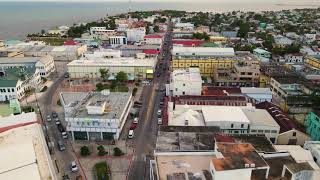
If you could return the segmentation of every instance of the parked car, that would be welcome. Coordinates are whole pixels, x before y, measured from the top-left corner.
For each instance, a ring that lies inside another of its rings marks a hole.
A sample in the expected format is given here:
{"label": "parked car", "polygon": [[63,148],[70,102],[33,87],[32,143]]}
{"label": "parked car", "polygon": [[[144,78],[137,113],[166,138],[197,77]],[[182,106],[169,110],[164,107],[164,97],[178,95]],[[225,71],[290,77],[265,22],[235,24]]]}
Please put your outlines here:
{"label": "parked car", "polygon": [[133,121],[134,124],[138,124],[138,117],[135,117]]}
{"label": "parked car", "polygon": [[69,176],[66,174],[65,173],[62,177],[63,180],[70,180]]}
{"label": "parked car", "polygon": [[62,125],[60,124],[58,124],[57,127],[58,128],[60,132],[64,132],[65,131]]}
{"label": "parked car", "polygon": [[49,115],[48,114],[46,118],[48,122],[51,122],[51,116]]}
{"label": "parked car", "polygon": [[64,151],[66,148],[63,142],[64,141],[59,140],[61,141],[58,141],[58,145],[59,151]]}
{"label": "parked car", "polygon": [[138,108],[142,106],[142,103],[138,101],[135,101],[134,104],[134,108]]}
{"label": "parked car", "polygon": [[161,116],[162,112],[160,108],[157,112],[157,115],[160,116]]}
{"label": "parked car", "polygon": [[62,131],[64,132],[61,132],[61,134],[63,138],[63,139],[67,139],[68,137],[68,135],[66,131]]}
{"label": "parked car", "polygon": [[69,78],[69,73],[67,71],[64,75],[65,78]]}
{"label": "parked car", "polygon": [[132,139],[134,136],[134,131],[133,130],[129,130],[128,137],[130,139]]}
{"label": "parked car", "polygon": [[55,118],[55,124],[57,125],[61,124],[60,120],[57,118]]}
{"label": "parked car", "polygon": [[52,118],[58,118],[58,113],[54,111],[52,113]]}
{"label": "parked car", "polygon": [[162,118],[158,118],[158,125],[162,125]]}
{"label": "parked car", "polygon": [[136,129],[137,125],[137,124],[132,123],[130,126],[130,130],[132,130]]}
{"label": "parked car", "polygon": [[78,167],[77,166],[76,161],[72,161],[71,164],[71,171],[73,172],[77,172],[78,171]]}

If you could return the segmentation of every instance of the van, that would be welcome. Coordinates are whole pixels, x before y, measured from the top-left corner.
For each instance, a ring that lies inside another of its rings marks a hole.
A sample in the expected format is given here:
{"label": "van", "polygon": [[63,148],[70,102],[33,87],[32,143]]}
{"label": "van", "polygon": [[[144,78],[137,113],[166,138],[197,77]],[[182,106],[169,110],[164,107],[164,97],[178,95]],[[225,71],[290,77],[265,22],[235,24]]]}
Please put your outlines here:
{"label": "van", "polygon": [[136,116],[133,121],[134,124],[138,124],[138,118]]}
{"label": "van", "polygon": [[129,130],[128,137],[130,139],[132,139],[134,136],[134,131],[133,130]]}
{"label": "van", "polygon": [[64,141],[58,141],[58,145],[59,151],[64,151],[66,148],[63,142]]}

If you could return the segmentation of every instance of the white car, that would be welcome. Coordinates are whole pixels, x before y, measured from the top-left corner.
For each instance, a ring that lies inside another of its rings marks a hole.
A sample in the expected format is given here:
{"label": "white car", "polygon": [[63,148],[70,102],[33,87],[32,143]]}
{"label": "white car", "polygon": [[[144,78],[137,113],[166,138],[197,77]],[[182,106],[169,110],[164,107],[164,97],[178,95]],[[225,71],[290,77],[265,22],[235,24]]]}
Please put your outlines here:
{"label": "white car", "polygon": [[73,172],[77,172],[78,171],[78,167],[77,166],[76,161],[72,161],[71,164],[71,171]]}
{"label": "white car", "polygon": [[160,109],[157,111],[157,115],[160,116],[161,116],[162,112]]}
{"label": "white car", "polygon": [[61,133],[63,138],[63,139],[67,139],[68,137],[67,131],[66,133],[65,131]]}
{"label": "white car", "polygon": [[133,121],[134,124],[138,124],[138,118],[136,116]]}
{"label": "white car", "polygon": [[158,125],[162,125],[162,118],[158,118]]}
{"label": "white car", "polygon": [[61,124],[60,120],[57,118],[56,117],[55,122],[56,125]]}
{"label": "white car", "polygon": [[129,130],[128,137],[130,139],[132,139],[134,136],[134,131],[133,130]]}
{"label": "white car", "polygon": [[48,122],[51,122],[51,116],[50,115],[46,115],[48,116],[46,117]]}

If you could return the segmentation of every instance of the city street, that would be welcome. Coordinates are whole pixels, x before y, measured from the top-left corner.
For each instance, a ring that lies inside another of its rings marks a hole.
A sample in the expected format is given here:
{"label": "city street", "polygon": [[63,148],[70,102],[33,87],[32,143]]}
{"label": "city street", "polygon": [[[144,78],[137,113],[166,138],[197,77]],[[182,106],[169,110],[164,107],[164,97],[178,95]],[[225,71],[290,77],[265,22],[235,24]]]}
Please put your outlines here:
{"label": "city street", "polygon": [[166,78],[170,61],[171,37],[171,25],[170,25],[166,34],[165,41],[160,56],[160,60],[163,61],[163,67],[158,68],[155,74],[160,73],[160,77],[154,79],[152,84],[145,87],[143,91],[142,102],[143,104],[140,110],[140,122],[139,126],[135,131],[135,137],[134,141],[135,151],[128,178],[130,180],[138,180],[149,179],[149,161],[153,156],[153,152],[155,147],[157,136],[158,127],[157,120],[157,112],[160,107],[160,100],[164,93],[160,91],[156,91],[156,89],[165,89]]}

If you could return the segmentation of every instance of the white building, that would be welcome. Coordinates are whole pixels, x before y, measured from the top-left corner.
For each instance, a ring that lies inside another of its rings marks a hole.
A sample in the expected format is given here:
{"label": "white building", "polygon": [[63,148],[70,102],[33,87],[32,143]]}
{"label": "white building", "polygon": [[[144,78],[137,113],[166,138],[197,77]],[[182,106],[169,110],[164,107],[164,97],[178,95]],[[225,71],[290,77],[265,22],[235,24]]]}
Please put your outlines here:
{"label": "white building", "polygon": [[270,88],[262,88],[246,87],[241,87],[240,89],[242,94],[243,94],[251,98],[252,98],[258,102],[262,102],[266,101],[271,102],[272,100],[272,90],[271,92]]}
{"label": "white building", "polygon": [[37,62],[35,66],[39,71],[41,77],[47,77],[52,73],[55,71],[55,67],[54,60],[52,56],[48,55],[48,56],[43,57]]}
{"label": "white building", "polygon": [[169,87],[167,84],[167,95],[175,96],[190,95],[201,95],[202,87],[202,79],[201,77],[199,68],[190,68],[188,69],[183,70],[185,69],[174,70],[171,74]]}
{"label": "white building", "polygon": [[117,27],[117,31],[120,32],[124,32],[128,29],[129,25],[124,23],[125,24],[118,24]]}
{"label": "white building", "polygon": [[88,59],[86,60],[97,58],[120,58],[121,56],[121,51],[116,49],[99,49],[101,50],[97,50],[93,52],[90,52],[84,53],[82,58],[80,59]]}
{"label": "white building", "polygon": [[310,151],[314,160],[317,164],[319,167],[320,165],[320,141],[306,141],[304,145],[304,149],[306,149]]}
{"label": "white building", "polygon": [[146,31],[145,27],[141,27],[137,28],[133,28],[129,29],[126,30],[127,40],[131,42],[140,42],[144,40],[144,36],[146,35]]}
{"label": "white building", "polygon": [[154,45],[162,45],[164,39],[163,35],[154,34],[150,34],[145,36],[144,35],[144,40],[146,44],[152,45],[156,44]]}
{"label": "white building", "polygon": [[175,28],[186,31],[194,31],[194,24],[190,23],[177,23],[173,26],[175,26]]}
{"label": "white building", "polygon": [[0,156],[1,160],[0,167],[0,179],[6,180],[21,179],[26,179],[39,180],[48,179],[57,180],[58,178],[55,171],[55,167],[52,160],[47,146],[45,137],[43,133],[42,125],[38,124],[37,115],[33,112],[28,113],[0,118],[0,137],[1,141],[0,146]]}
{"label": "white building", "polygon": [[257,48],[253,50],[253,54],[258,57],[261,61],[261,62],[266,63],[268,63],[271,57],[271,53],[265,50],[260,48]]}
{"label": "white building", "polygon": [[132,93],[130,92],[125,93],[117,92],[110,92],[109,90],[105,90],[101,92],[66,92],[60,93],[60,99],[64,108],[65,114],[65,120],[68,122],[67,127],[67,131],[71,132],[73,140],[98,140],[115,139],[119,139],[120,134],[125,123],[131,107],[132,105]]}
{"label": "white building", "polygon": [[294,53],[292,54],[285,54],[284,57],[286,63],[303,63],[303,54],[299,53]]}
{"label": "white building", "polygon": [[182,47],[174,46],[172,51],[172,55],[175,56],[179,57],[180,56],[218,56],[224,56],[226,57],[235,55],[234,49],[232,48],[222,48],[204,47]]}
{"label": "white building", "polygon": [[127,43],[127,37],[123,36],[110,36],[109,39],[109,45],[112,47],[117,47],[122,45],[126,45]]}
{"label": "white building", "polygon": [[116,31],[114,30],[110,30],[105,27],[91,27],[90,30],[90,34],[92,38],[97,39],[104,40],[108,40],[109,37],[115,35],[116,33]]}
{"label": "white building", "polygon": [[128,80],[146,79],[152,79],[156,65],[157,59],[153,58],[139,59],[131,57],[127,58],[108,58],[110,59],[102,58],[95,58],[88,60],[77,60],[70,62],[67,66],[71,78],[100,78],[100,69],[109,69],[109,80],[113,80],[118,72],[122,71],[128,74]]}

